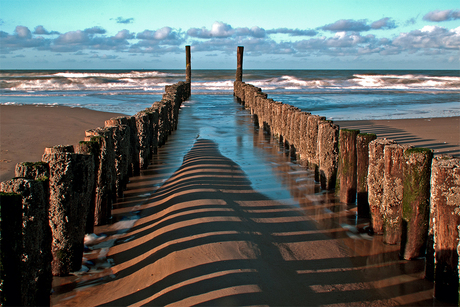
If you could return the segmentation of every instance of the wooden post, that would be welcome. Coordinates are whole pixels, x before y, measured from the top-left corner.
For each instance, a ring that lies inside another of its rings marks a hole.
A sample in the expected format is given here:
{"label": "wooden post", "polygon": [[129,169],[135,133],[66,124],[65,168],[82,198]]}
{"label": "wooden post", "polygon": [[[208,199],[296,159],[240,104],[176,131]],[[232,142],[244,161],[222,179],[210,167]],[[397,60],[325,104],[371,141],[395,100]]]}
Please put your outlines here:
{"label": "wooden post", "polygon": [[49,225],[53,234],[52,249],[53,260],[51,264],[53,276],[62,276],[74,271],[78,271],[81,267],[83,252],[83,242],[85,233],[87,213],[90,207],[94,183],[94,161],[92,156],[73,153],[73,146],[57,146],[50,148],[45,148],[45,152],[41,161],[49,163],[50,176],[49,181],[50,192],[49,205]]}
{"label": "wooden post", "polygon": [[330,121],[319,121],[318,128],[318,137],[317,141],[318,159],[321,187],[323,189],[330,190],[335,188],[337,171],[338,149],[339,127]]}
{"label": "wooden post", "polygon": [[337,183],[339,186],[339,191],[340,201],[344,203],[353,203],[356,201],[357,183],[357,158],[356,141],[359,130],[354,130],[340,129],[339,140],[339,162],[337,174]]}
{"label": "wooden post", "polygon": [[434,263],[435,267],[435,297],[442,300],[457,304],[459,303],[459,255],[460,251],[459,247],[460,235],[460,159],[456,158],[442,157],[437,157],[433,159],[431,174],[431,213],[435,213],[429,218],[433,221],[430,226],[433,226],[435,259]]}
{"label": "wooden post", "polygon": [[368,134],[360,133],[357,137],[357,206],[358,216],[364,217],[368,217],[369,215],[368,188],[368,184],[367,180],[368,176],[369,160],[369,143],[377,138],[375,134]]}
{"label": "wooden post", "polygon": [[383,243],[390,244],[396,244],[401,242],[402,226],[402,207],[403,191],[404,169],[406,161],[404,153],[409,147],[407,145],[394,144],[385,146],[384,153],[384,177],[383,200],[382,212],[383,214]]}
{"label": "wooden post", "polygon": [[0,262],[1,269],[0,272],[0,304],[7,306],[19,306],[23,305],[22,298],[21,284],[22,280],[22,268],[21,257],[23,253],[22,242],[22,195],[15,193],[2,192],[0,194],[0,241],[1,245]]}
{"label": "wooden post", "polygon": [[428,232],[429,216],[430,181],[433,153],[431,149],[423,148],[414,148],[406,150],[404,154],[406,161],[404,169],[404,183],[402,211],[402,225],[401,254],[405,260],[409,260],[424,255]]}
{"label": "wooden post", "polygon": [[186,51],[186,82],[189,83],[191,82],[191,54],[190,47],[188,44],[186,47],[185,45]]}
{"label": "wooden post", "polygon": [[306,155],[308,163],[308,168],[309,168],[315,171],[315,181],[320,182],[319,168],[318,164],[317,151],[318,129],[318,125],[320,121],[325,120],[325,118],[317,115],[308,116],[307,122],[306,143]]}
{"label": "wooden post", "polygon": [[242,46],[238,46],[237,49],[237,64],[236,77],[236,81],[242,81],[243,69],[242,70],[243,60],[243,55],[244,47]]}
{"label": "wooden post", "polygon": [[369,143],[369,158],[368,181],[368,197],[370,208],[372,230],[376,234],[383,234],[383,217],[382,210],[384,187],[384,147],[395,143],[394,141],[385,139],[377,139]]}
{"label": "wooden post", "polygon": [[[9,302],[1,302],[8,306],[50,306],[50,293],[52,284],[51,263],[51,234],[49,222],[49,216],[47,192],[45,191],[43,181],[38,181],[22,178],[15,178],[0,184],[0,192],[18,194],[20,198],[12,196],[5,199],[4,193],[1,198],[1,233],[2,239],[1,254],[8,257],[7,262],[2,262],[6,275],[1,277],[5,280],[5,287],[8,281],[10,287],[2,289],[2,295],[5,294]],[[17,252],[13,255],[8,253]],[[12,295],[19,295],[13,298]]]}

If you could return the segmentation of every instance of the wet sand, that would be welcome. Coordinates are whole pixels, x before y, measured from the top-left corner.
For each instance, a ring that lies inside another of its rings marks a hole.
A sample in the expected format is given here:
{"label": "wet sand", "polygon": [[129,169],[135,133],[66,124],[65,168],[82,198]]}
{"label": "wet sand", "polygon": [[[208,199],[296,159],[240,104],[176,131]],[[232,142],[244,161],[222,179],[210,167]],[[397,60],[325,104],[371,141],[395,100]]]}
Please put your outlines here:
{"label": "wet sand", "polygon": [[35,162],[40,161],[45,148],[57,145],[76,145],[85,137],[85,130],[103,126],[105,120],[118,116],[120,114],[94,111],[82,108],[72,108],[61,106],[33,106],[29,105],[17,106],[0,105],[0,181],[4,181],[13,177],[15,165],[20,162]]}
{"label": "wet sand", "polygon": [[200,138],[186,156],[182,165],[161,187],[143,208],[141,216],[132,229],[119,238],[120,243],[110,249],[108,256],[116,263],[111,269],[113,280],[82,290],[67,302],[61,301],[62,305],[88,306],[92,305],[113,306],[143,305],[156,306],[229,305],[239,306],[254,305],[293,306],[359,302],[371,302],[384,305],[395,303],[365,282],[363,271],[355,269],[347,249],[342,246],[339,238],[331,238],[328,231],[318,229],[303,209],[272,200],[252,189],[251,184],[240,167],[231,160],[221,155],[215,142]]}
{"label": "wet sand", "polygon": [[148,169],[139,176],[132,178],[124,197],[115,204],[113,224],[96,228],[97,241],[89,244],[90,250],[83,256],[89,271],[53,279],[52,306],[136,305],[257,305],[348,305],[355,306],[403,304],[408,305],[445,305],[432,298],[432,283],[423,279],[424,260],[404,261],[398,258],[398,246],[384,245],[380,237],[369,235],[366,230],[369,220],[357,218],[355,207],[341,204],[333,194],[321,191],[313,179],[313,174],[290,159],[276,140],[254,127],[247,111],[238,106],[231,96],[193,96],[182,108],[178,130],[170,136],[168,143],[160,149]]}

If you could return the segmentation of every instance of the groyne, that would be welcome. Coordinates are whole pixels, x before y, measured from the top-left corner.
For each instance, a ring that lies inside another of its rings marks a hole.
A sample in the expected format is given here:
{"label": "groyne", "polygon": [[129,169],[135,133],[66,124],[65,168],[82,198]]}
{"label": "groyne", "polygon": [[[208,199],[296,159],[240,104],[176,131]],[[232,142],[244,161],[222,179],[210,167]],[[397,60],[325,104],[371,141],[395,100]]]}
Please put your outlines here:
{"label": "groyne", "polygon": [[59,145],[46,149],[40,162],[23,162],[16,165],[15,178],[1,183],[0,187],[1,205],[0,215],[1,219],[1,293],[0,301],[1,305],[40,306],[49,305],[52,277],[65,275],[81,269],[85,234],[92,233],[95,225],[101,225],[110,222],[113,201],[122,196],[130,176],[134,176],[147,167],[150,159],[167,140],[169,135],[177,128],[179,112],[182,102],[190,97],[190,82],[180,82],[166,87],[161,101],[153,103],[152,107],[143,110],[132,116],[117,117],[106,121],[105,126],[85,131],[85,137],[75,149],[73,145]]}
{"label": "groyne", "polygon": [[402,258],[408,260],[422,257],[426,257],[426,278],[435,281],[434,294],[438,299],[459,303],[460,231],[460,159],[448,156],[433,157],[433,150],[401,145],[392,140],[377,138],[376,134],[361,134],[359,130],[351,130],[343,129],[326,118],[303,111],[293,106],[270,99],[262,89],[242,81],[238,78],[242,71],[242,56],[238,55],[238,71],[234,87],[234,96],[252,114],[255,124],[277,138],[297,161],[306,167],[315,171],[315,177],[322,189],[335,190],[342,203],[353,204],[357,203],[359,216],[370,217],[371,228],[375,234],[383,235],[385,244],[399,244]]}

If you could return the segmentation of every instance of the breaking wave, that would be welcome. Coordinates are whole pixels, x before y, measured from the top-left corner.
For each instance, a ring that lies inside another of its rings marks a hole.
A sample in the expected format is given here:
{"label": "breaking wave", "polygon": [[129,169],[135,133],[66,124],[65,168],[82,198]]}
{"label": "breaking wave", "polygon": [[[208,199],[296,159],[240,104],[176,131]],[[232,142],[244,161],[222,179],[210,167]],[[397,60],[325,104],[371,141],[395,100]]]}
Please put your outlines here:
{"label": "breaking wave", "polygon": [[[318,73],[314,71],[282,71],[280,75],[272,76],[277,71],[262,72],[245,74],[245,81],[261,88],[265,91],[275,93],[297,93],[366,90],[427,91],[460,91],[460,77],[456,76],[442,75],[391,73],[386,74],[364,73],[355,73],[335,71],[334,73],[322,71]],[[116,71],[112,72],[90,71],[22,72],[9,72],[0,72],[0,88],[3,94],[12,95],[51,92],[83,92],[103,94],[132,93],[138,94],[147,93],[162,93],[166,85],[172,84],[185,79],[185,73],[174,71]],[[232,75],[225,71],[208,73],[200,71],[197,78],[192,76],[192,89],[201,94],[231,93],[233,89]]]}

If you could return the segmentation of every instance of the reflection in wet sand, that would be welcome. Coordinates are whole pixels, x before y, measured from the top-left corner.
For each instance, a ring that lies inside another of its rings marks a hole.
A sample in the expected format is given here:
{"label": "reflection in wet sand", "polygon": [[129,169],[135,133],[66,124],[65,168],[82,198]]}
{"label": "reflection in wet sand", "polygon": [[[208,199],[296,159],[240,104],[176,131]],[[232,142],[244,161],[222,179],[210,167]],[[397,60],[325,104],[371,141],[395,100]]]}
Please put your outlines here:
{"label": "reflection in wet sand", "polygon": [[[431,297],[433,284],[423,279],[424,271],[424,260],[406,261],[399,259],[399,246],[383,245],[381,237],[369,235],[367,229],[370,220],[357,217],[356,207],[340,203],[334,193],[322,191],[314,179],[314,174],[291,159],[283,147],[267,133],[253,126],[251,116],[237,104],[232,96],[196,95],[181,110],[178,130],[171,135],[166,145],[160,148],[149,167],[140,176],[132,178],[124,197],[115,204],[113,211],[113,224],[96,228],[97,240],[90,245],[84,256],[87,269],[68,277],[55,278],[53,284],[52,305],[78,305],[80,292],[90,295],[98,295],[97,291],[88,291],[88,287],[107,283],[118,277],[113,271],[113,260],[107,249],[114,245],[120,245],[134,237],[142,227],[133,226],[140,213],[155,196],[155,192],[181,165],[185,154],[190,150],[197,139],[209,139],[216,143],[221,154],[237,163],[250,181],[254,190],[288,206],[268,208],[252,208],[250,213],[261,213],[258,222],[277,223],[276,218],[263,219],[264,214],[270,212],[285,216],[293,212],[293,218],[301,208],[305,219],[314,222],[316,229],[272,233],[273,241],[279,240],[285,244],[298,244],[318,234],[325,235],[338,242],[340,249],[349,256],[352,265],[346,266],[342,258],[338,259],[331,258],[316,261],[314,265],[296,268],[297,275],[309,277],[308,288],[315,293],[334,293],[367,289],[376,289],[386,298],[397,304],[422,305],[444,305]],[[325,273],[346,272],[360,271],[366,279],[359,282],[317,281],[308,276],[321,276]]]}

